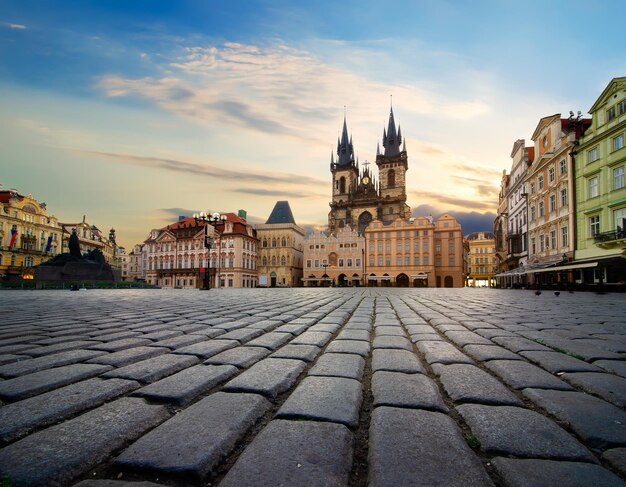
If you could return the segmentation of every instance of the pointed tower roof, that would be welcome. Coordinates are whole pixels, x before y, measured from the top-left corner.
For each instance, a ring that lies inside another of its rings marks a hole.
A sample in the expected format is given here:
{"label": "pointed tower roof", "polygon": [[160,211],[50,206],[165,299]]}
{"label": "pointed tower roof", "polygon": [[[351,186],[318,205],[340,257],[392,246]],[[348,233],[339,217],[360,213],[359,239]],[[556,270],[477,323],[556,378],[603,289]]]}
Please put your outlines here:
{"label": "pointed tower roof", "polygon": [[391,106],[388,126],[383,141],[383,145],[385,149],[384,156],[387,157],[391,157],[399,155],[400,151],[401,138],[401,134],[396,132],[395,120],[394,119],[393,109]]}
{"label": "pointed tower roof", "polygon": [[285,223],[289,223],[296,224],[288,201],[277,201],[266,223],[267,224]]}
{"label": "pointed tower roof", "polygon": [[344,115],[344,119],[342,132],[341,139],[338,143],[337,153],[338,157],[337,164],[339,166],[348,166],[353,159],[353,149],[351,137],[348,136],[347,123]]}

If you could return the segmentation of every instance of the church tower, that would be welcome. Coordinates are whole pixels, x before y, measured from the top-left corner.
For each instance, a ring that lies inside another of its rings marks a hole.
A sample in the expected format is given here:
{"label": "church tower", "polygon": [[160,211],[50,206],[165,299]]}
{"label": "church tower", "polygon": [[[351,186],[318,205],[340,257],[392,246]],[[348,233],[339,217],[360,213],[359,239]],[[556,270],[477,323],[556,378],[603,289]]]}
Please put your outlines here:
{"label": "church tower", "polygon": [[396,129],[393,111],[391,106],[387,130],[383,130],[383,143],[384,153],[380,153],[380,146],[377,151],[376,162],[379,174],[379,193],[382,210],[379,218],[384,221],[392,221],[399,217],[405,219],[410,217],[410,208],[406,203],[406,172],[408,168],[406,145],[402,139],[400,126]]}
{"label": "church tower", "polygon": [[357,162],[355,164],[352,137],[348,137],[347,123],[344,115],[343,128],[341,138],[337,143],[337,159],[336,163],[331,152],[330,170],[333,177],[331,209],[329,213],[329,230],[332,234],[339,228],[352,225],[352,217],[350,209],[350,201],[358,183],[359,170]]}

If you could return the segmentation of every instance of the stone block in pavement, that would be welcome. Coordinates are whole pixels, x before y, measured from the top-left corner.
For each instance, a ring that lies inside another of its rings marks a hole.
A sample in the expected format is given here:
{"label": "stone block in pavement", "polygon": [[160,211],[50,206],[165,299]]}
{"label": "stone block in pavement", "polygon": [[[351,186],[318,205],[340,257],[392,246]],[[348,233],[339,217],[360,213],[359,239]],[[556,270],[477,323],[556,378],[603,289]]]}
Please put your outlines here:
{"label": "stone block in pavement", "polygon": [[491,463],[506,486],[515,487],[552,487],[556,486],[579,487],[611,487],[626,486],[625,482],[608,470],[594,464],[575,462],[532,459],[516,459],[497,457]]}
{"label": "stone block in pavement", "polygon": [[140,346],[145,345],[150,345],[154,343],[154,342],[148,339],[142,338],[128,338],[124,339],[118,340],[99,344],[95,344],[91,343],[90,349],[97,350],[101,350],[111,352],[115,352]]}
{"label": "stone block in pavement", "polygon": [[595,457],[571,435],[561,428],[555,422],[540,414],[531,410],[510,406],[491,406],[471,404],[464,404],[456,408],[480,442],[481,449],[488,454],[504,454],[521,457],[574,460],[579,461],[596,462]]}
{"label": "stone block in pavement", "polygon": [[463,351],[476,360],[483,362],[491,360],[523,360],[520,356],[500,346],[494,344],[488,345],[480,345],[470,344],[463,347]]}
{"label": "stone block in pavement", "polygon": [[349,477],[352,465],[352,434],[344,425],[330,423],[303,421],[274,420],[267,425],[244,451],[222,481],[219,487],[262,486],[294,486],[342,487],[348,485]]}
{"label": "stone block in pavement", "polygon": [[626,446],[626,411],[611,404],[588,394],[572,391],[561,391],[534,389],[523,389],[523,394],[533,402],[560,420],[568,424],[571,429],[590,447],[603,450],[607,448],[619,446]]}
{"label": "stone block in pavement", "polygon": [[306,363],[300,360],[268,358],[258,362],[240,375],[229,382],[222,389],[228,392],[245,392],[256,393],[275,398],[280,394],[289,390],[294,384],[306,366]]}
{"label": "stone block in pavement", "polygon": [[407,335],[406,333],[400,325],[396,326],[386,326],[377,326],[375,329],[375,333],[376,337],[383,336],[393,336],[406,337]]}
{"label": "stone block in pavement", "polygon": [[590,362],[598,360],[623,360],[623,355],[618,353],[609,351],[589,344],[582,343],[578,340],[573,340],[561,337],[553,336],[547,336],[542,338],[542,341],[549,346],[560,351],[564,351],[575,356],[579,356],[583,359]]}
{"label": "stone block in pavement", "polygon": [[0,408],[0,444],[7,443],[24,436],[34,429],[54,423],[74,414],[100,405],[107,401],[139,387],[138,382],[119,379],[112,379],[104,380],[97,378],[93,378],[53,390],[49,392],[14,403],[5,405]]}
{"label": "stone block in pavement", "polygon": [[253,328],[246,328],[248,327],[230,331],[225,334],[220,336],[220,339],[230,339],[239,341],[242,344],[247,342],[264,334],[261,329]]}
{"label": "stone block in pavement", "polygon": [[252,346],[263,347],[273,351],[277,349],[292,339],[290,335],[285,333],[269,332],[250,341],[246,343],[246,346]]}
{"label": "stone block in pavement", "polygon": [[415,408],[432,410],[444,412],[448,412],[448,408],[445,405],[442,399],[438,388],[434,381],[425,375],[421,374],[407,374],[396,372],[379,371],[374,373],[372,379],[372,391],[374,399],[374,406],[387,406]]}
{"label": "stone block in pavement", "polygon": [[616,448],[604,452],[602,455],[602,459],[608,463],[613,468],[617,471],[623,476],[626,476],[626,448]]}
{"label": "stone block in pavement", "polygon": [[166,347],[169,349],[173,350],[181,348],[206,340],[206,338],[204,335],[190,334],[182,335],[169,338],[155,342],[153,346],[162,347]]}
{"label": "stone block in pavement", "polygon": [[622,377],[626,377],[626,361],[614,360],[598,360],[600,361],[595,361],[593,365],[597,366],[609,372]]}
{"label": "stone block in pavement", "polygon": [[220,339],[216,340],[210,340],[204,341],[180,348],[171,353],[180,354],[195,355],[203,359],[207,359],[224,351],[239,346],[239,342],[235,340],[223,340]]}
{"label": "stone block in pavement", "polygon": [[369,342],[370,336],[370,332],[366,330],[356,329],[345,329],[340,332],[336,338],[338,340],[360,340]]}
{"label": "stone block in pavement", "polygon": [[22,360],[29,359],[32,357],[28,356],[14,354],[0,354],[0,365],[3,365]]}
{"label": "stone block in pavement", "polygon": [[421,341],[416,343],[417,348],[425,355],[425,359],[429,364],[438,363],[446,364],[459,363],[474,364],[473,360],[458,350],[452,345],[448,343],[439,341]]}
{"label": "stone block in pavement", "polygon": [[285,324],[280,326],[273,331],[283,333],[288,333],[294,336],[298,336],[299,335],[308,329],[309,325],[293,323],[289,324]]}
{"label": "stone block in pavement", "polygon": [[273,358],[281,358],[302,360],[306,362],[313,362],[317,356],[321,352],[321,348],[310,345],[294,345],[288,344],[275,352],[270,356]]}
{"label": "stone block in pavement", "polygon": [[592,372],[581,372],[579,373],[566,373],[561,377],[571,384],[582,390],[596,395],[622,408],[626,407],[626,378],[621,377],[605,372],[596,373]]}
{"label": "stone block in pavement", "polygon": [[[52,345],[38,347],[36,348],[26,349],[20,350],[19,354],[31,355],[29,356],[38,357],[76,349],[92,348],[98,345],[98,341],[77,340],[75,341],[68,341]],[[148,339],[147,343],[151,343]]]}
{"label": "stone block in pavement", "polygon": [[309,328],[308,331],[313,332],[327,332],[325,333],[335,334],[340,327],[340,325],[332,323],[317,323]]}
{"label": "stone block in pavement", "polygon": [[11,401],[15,401],[31,397],[74,382],[100,375],[112,369],[112,367],[103,365],[91,364],[73,364],[44,370],[30,374],[21,376],[0,382],[0,398]]}
{"label": "stone block in pavement", "polygon": [[451,330],[445,332],[445,336],[451,341],[459,347],[463,347],[467,345],[493,345],[493,342],[473,332],[465,330],[466,331]]}
{"label": "stone block in pavement", "polygon": [[507,384],[514,389],[535,388],[563,390],[574,390],[570,385],[542,369],[534,365],[524,361],[500,360],[485,362],[485,366],[491,370],[503,380]]}
{"label": "stone block in pavement", "polygon": [[0,478],[9,478],[16,485],[23,487],[66,484],[108,458],[111,453],[168,418],[169,414],[164,406],[149,405],[141,398],[123,398],[106,404],[73,419],[32,434],[0,450]]}
{"label": "stone block in pavement", "polygon": [[448,395],[454,402],[461,403],[473,403],[499,405],[508,405],[523,406],[523,402],[519,399],[499,381],[488,373],[473,365],[461,364],[454,364],[448,365],[434,364],[433,369],[440,379]]}
{"label": "stone block in pavement", "polygon": [[491,339],[495,343],[504,347],[516,353],[523,351],[552,351],[550,348],[536,342],[522,337],[516,336],[514,337],[495,337]]}
{"label": "stone block in pavement", "polygon": [[118,480],[96,479],[87,479],[89,480],[84,480],[73,486],[74,487],[166,487],[162,484],[157,484],[152,482],[144,481],[132,481]]}
{"label": "stone block in pavement", "polygon": [[375,349],[372,354],[372,372],[385,371],[409,373],[426,373],[424,368],[414,353],[406,350],[382,349]]}
{"label": "stone block in pavement", "polygon": [[329,344],[326,350],[327,353],[348,353],[355,354],[359,355],[363,357],[368,357],[370,350],[370,343],[358,340],[335,340]]}
{"label": "stone block in pavement", "polygon": [[440,342],[445,342],[444,338],[440,335],[434,332],[432,333],[426,333],[410,334],[410,340],[414,343],[423,341]]}
{"label": "stone block in pavement", "polygon": [[[168,329],[161,330],[142,335],[142,338],[146,338],[154,341],[158,341],[163,340],[177,336],[184,334],[180,331]],[[115,338],[126,338],[128,337],[119,336]],[[100,339],[104,339],[101,336]]]}
{"label": "stone block in pavement", "polygon": [[362,403],[362,388],[361,383],[353,379],[330,377],[313,377],[309,376],[302,381],[279,410],[277,416],[279,418],[294,418],[319,420],[339,423],[354,427],[358,424],[359,411]]}
{"label": "stone block in pavement", "polygon": [[408,339],[401,336],[376,336],[373,341],[373,345],[372,345],[374,349],[399,349],[411,351],[412,349],[412,344]]}
{"label": "stone block in pavement", "polygon": [[93,359],[86,361],[89,363],[97,363],[105,365],[109,365],[117,367],[121,367],[169,352],[169,349],[165,348],[142,346],[137,347],[120,351],[111,353],[101,352],[96,352],[101,354],[103,353],[106,355],[100,355]]}
{"label": "stone block in pavement", "polygon": [[177,372],[183,369],[196,364],[198,360],[196,357],[184,355],[165,354],[154,357],[126,366],[106,372],[102,377],[114,377],[135,380],[145,383],[150,383]]}
{"label": "stone block in pavement", "polygon": [[393,486],[419,487],[426,486],[466,487],[480,487],[493,486],[478,457],[468,446],[455,422],[445,414],[422,410],[386,407],[377,407],[372,414],[369,435],[369,472],[368,485],[372,487]]}
{"label": "stone block in pavement", "polygon": [[309,372],[309,376],[318,376],[343,377],[355,379],[361,381],[365,366],[365,360],[360,356],[355,354],[333,353],[324,353],[317,361]]}
{"label": "stone block in pavement", "polygon": [[406,325],[407,330],[410,335],[417,334],[436,334],[436,330],[430,325],[426,324],[422,324],[420,325]]}
{"label": "stone block in pavement", "polygon": [[222,352],[213,356],[204,362],[205,364],[226,365],[233,365],[239,368],[246,368],[262,359],[271,353],[270,350],[263,347],[254,347],[240,346]]}
{"label": "stone block in pavement", "polygon": [[520,355],[533,362],[551,373],[556,374],[563,372],[603,372],[603,370],[596,366],[565,354],[553,351],[521,351]]}
{"label": "stone block in pavement", "polygon": [[145,435],[122,452],[114,461],[115,466],[134,470],[150,471],[164,474],[189,476],[199,479],[204,478],[219,461],[231,452],[235,445],[246,433],[269,409],[270,403],[259,395],[239,393],[231,394],[218,392],[203,399],[184,410]]}
{"label": "stone block in pavement", "polygon": [[43,356],[35,358],[21,356],[17,362],[13,362],[7,365],[0,366],[0,377],[7,378],[11,378],[36,372],[42,370],[71,364],[88,360],[92,358],[106,354],[106,352],[100,351],[78,349],[62,352],[56,354]]}
{"label": "stone block in pavement", "polygon": [[183,406],[193,401],[194,399],[234,376],[239,371],[236,367],[229,365],[195,365],[181,371],[142,388],[136,391],[133,395],[144,397],[153,401],[167,402]]}
{"label": "stone block in pavement", "polygon": [[314,345],[319,347],[323,347],[329,342],[332,337],[332,334],[327,332],[316,332],[306,331],[291,341],[292,344],[307,345]]}

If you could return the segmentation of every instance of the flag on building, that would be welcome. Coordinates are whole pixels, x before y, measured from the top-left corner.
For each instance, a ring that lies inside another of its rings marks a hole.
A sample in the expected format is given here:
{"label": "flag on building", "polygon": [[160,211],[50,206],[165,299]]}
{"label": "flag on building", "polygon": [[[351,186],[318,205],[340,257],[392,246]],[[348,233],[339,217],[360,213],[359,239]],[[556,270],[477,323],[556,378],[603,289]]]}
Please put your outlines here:
{"label": "flag on building", "polygon": [[52,243],[52,240],[53,238],[51,234],[48,238],[46,247],[45,252],[50,252]]}
{"label": "flag on building", "polygon": [[18,233],[16,225],[13,225],[11,231],[11,238],[9,246],[9,248],[13,248],[15,245],[17,238]]}

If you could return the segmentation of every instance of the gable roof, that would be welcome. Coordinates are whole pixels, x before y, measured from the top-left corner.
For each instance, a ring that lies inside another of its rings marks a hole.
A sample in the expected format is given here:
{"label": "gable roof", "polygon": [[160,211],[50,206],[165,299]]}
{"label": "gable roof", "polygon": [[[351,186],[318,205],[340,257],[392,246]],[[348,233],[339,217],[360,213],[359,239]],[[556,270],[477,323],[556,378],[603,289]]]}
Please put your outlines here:
{"label": "gable roof", "polygon": [[622,89],[626,89],[626,77],[616,77],[611,80],[596,101],[593,106],[589,109],[589,113],[592,113],[598,110],[606,101],[607,97],[615,91],[617,91],[621,88]]}

